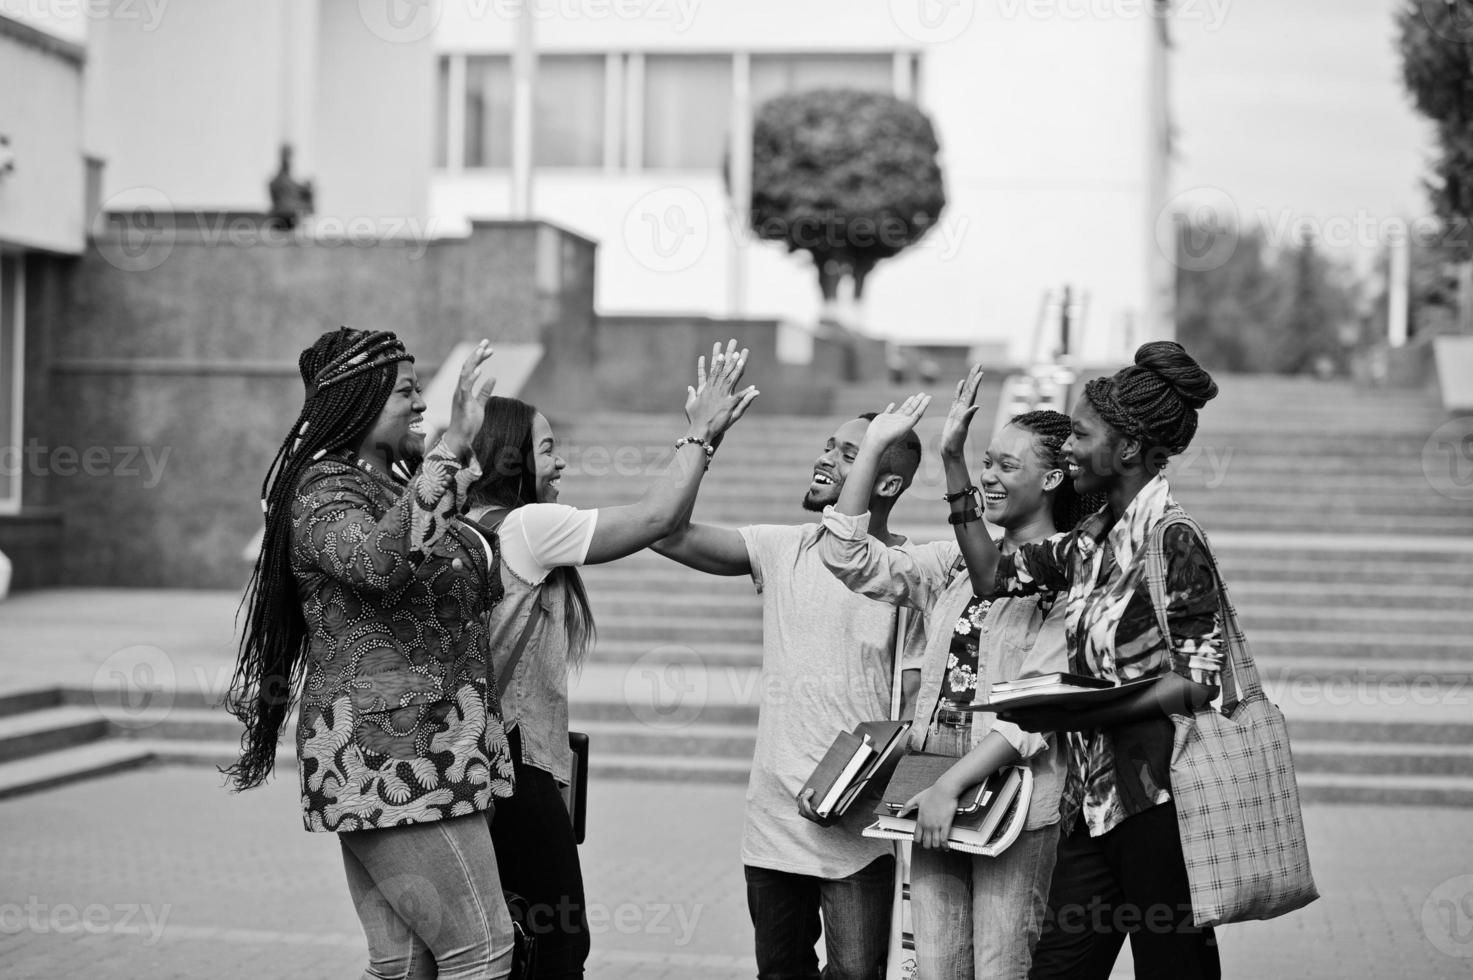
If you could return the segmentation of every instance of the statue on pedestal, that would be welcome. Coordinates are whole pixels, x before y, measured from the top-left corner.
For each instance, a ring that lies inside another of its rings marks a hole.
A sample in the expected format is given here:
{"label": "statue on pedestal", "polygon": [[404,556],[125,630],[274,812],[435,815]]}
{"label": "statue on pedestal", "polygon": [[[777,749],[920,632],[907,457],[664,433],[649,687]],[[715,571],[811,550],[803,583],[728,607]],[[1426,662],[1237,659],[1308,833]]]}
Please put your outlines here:
{"label": "statue on pedestal", "polygon": [[280,150],[280,168],[268,185],[271,201],[270,215],[272,227],[289,230],[295,228],[302,217],[312,214],[314,210],[314,191],[311,181],[297,181],[291,174],[292,146],[284,143]]}

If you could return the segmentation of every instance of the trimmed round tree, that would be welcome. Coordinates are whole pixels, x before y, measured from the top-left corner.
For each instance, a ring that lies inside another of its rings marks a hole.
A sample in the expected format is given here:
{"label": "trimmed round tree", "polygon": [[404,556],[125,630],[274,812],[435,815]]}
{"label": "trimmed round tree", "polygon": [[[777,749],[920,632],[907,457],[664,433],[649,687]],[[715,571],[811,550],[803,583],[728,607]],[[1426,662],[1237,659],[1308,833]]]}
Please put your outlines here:
{"label": "trimmed round tree", "polygon": [[775,97],[761,105],[754,122],[750,226],[760,239],[784,243],[790,252],[802,250],[812,255],[825,303],[831,307],[843,276],[853,276],[855,299],[862,298],[865,280],[876,265],[921,239],[938,220],[945,203],[936,136],[928,116],[910,102],[879,93],[839,89],[822,89]]}

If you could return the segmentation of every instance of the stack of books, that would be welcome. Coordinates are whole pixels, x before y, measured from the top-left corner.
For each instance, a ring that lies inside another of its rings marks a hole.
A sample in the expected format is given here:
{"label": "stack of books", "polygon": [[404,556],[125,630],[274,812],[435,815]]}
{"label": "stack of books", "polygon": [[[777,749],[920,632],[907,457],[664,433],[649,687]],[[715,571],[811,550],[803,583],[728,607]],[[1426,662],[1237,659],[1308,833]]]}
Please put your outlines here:
{"label": "stack of books", "polygon": [[[1032,774],[1025,766],[1006,766],[966,791],[960,797],[947,842],[951,850],[993,857],[1001,853],[1017,839],[1026,821],[1032,790]],[[900,815],[909,800],[935,783],[958,760],[950,757],[915,753],[901,761],[875,812],[877,820],[863,831],[864,836],[881,839],[912,841],[918,824],[915,817]]]}
{"label": "stack of books", "polygon": [[991,687],[987,701],[969,705],[968,710],[1002,711],[1036,707],[1060,709],[1092,706],[1115,699],[1141,686],[1153,683],[1158,679],[1153,677],[1117,684],[1109,680],[1068,673],[1054,673],[995,683]]}
{"label": "stack of books", "polygon": [[814,790],[811,806],[823,821],[839,818],[869,788],[883,786],[903,753],[905,738],[911,725],[910,721],[873,721],[860,723],[853,731],[840,733],[799,793]]}

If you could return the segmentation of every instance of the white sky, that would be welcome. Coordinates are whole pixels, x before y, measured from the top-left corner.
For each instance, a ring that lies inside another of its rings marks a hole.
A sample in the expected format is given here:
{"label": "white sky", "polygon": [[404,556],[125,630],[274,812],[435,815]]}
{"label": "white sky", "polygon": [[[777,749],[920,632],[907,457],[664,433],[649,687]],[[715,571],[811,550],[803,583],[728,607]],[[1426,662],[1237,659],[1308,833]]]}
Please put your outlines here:
{"label": "white sky", "polygon": [[1353,240],[1341,251],[1362,261],[1371,253],[1389,218],[1425,218],[1430,212],[1419,184],[1432,140],[1428,126],[1412,109],[1401,83],[1393,17],[1398,0],[1180,0],[1173,22],[1172,103],[1177,135],[1173,183],[1178,193],[1204,187],[1225,191],[1246,220],[1278,227],[1300,216],[1316,220],[1327,237]]}

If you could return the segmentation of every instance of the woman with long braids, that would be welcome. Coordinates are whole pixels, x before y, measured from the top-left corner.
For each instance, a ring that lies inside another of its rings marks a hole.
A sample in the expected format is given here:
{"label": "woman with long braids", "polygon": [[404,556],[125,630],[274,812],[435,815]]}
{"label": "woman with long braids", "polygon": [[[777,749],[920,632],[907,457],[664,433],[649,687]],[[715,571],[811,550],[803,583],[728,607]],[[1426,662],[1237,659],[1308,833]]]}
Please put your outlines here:
{"label": "woman with long braids", "polygon": [[1061,808],[1061,835],[1049,898],[1049,911],[1029,975],[1036,979],[1106,980],[1128,934],[1138,980],[1189,980],[1221,977],[1213,930],[1196,927],[1170,780],[1175,713],[1189,713],[1215,699],[1223,655],[1218,617],[1219,590],[1207,544],[1192,527],[1173,521],[1163,537],[1167,633],[1159,627],[1146,571],[1146,548],[1156,524],[1179,513],[1162,471],[1168,459],[1188,447],[1197,429],[1199,410],[1218,393],[1216,384],[1179,344],[1163,341],[1141,346],[1133,364],[1112,377],[1090,380],[1074,410],[1071,436],[1063,449],[1069,476],[1079,494],[1102,493],[1107,503],[1078,527],[1006,553],[977,530],[963,536],[963,552],[980,591],[1016,597],[1050,589],[1064,594],[1070,671],[1118,682],[1142,681],[1138,688],[1100,707],[1074,710],[1021,710],[1001,715],[1024,730],[1065,734],[1067,765]]}
{"label": "woman with long braids", "polygon": [[[872,482],[869,472],[889,446],[911,432],[930,399],[922,394],[876,417],[868,428],[839,502],[825,516],[826,535],[820,539],[823,562],[852,590],[878,600],[909,605],[923,612],[928,634],[910,747],[959,759],[938,782],[909,801],[904,812],[916,807],[917,828],[910,875],[912,919],[920,977],[1023,979],[1041,926],[1057,837],[1058,806],[1063,777],[1062,752],[1042,736],[961,708],[985,695],[991,683],[1066,669],[1062,611],[1053,611],[1053,593],[994,600],[977,595],[956,541],[887,549],[869,536],[862,489]],[[993,437],[974,487],[967,468],[965,446],[982,372],[976,368],[960,383],[942,432],[941,450],[949,494],[977,504],[965,514],[968,525],[986,520],[1003,531],[1000,546],[1006,553],[1072,526],[1084,515],[1082,503],[1063,474],[1062,446],[1069,434],[1070,418],[1057,412],[1035,411],[1016,416]],[[1034,791],[1022,837],[996,858],[951,853],[945,844],[961,793],[1003,766],[1022,763],[1034,772]]]}
{"label": "woman with long braids", "polygon": [[392,333],[344,329],[321,335],[298,359],[306,401],[267,473],[264,487],[265,537],[244,602],[247,616],[228,707],[245,725],[240,760],[226,772],[237,790],[257,786],[270,775],[287,712],[301,692],[296,737],[306,829],[337,832],[350,891],[369,943],[368,977],[487,978],[509,975],[514,938],[487,824],[495,801],[513,793],[513,771],[493,688],[487,685],[488,640],[483,618],[501,597],[492,552],[455,518],[478,471],[470,450],[493,382],[478,386],[491,347],[483,340],[462,368],[446,434],[427,455],[419,429],[424,409],[410,354]]}
{"label": "woman with long braids", "polygon": [[529,404],[511,398],[491,398],[473,446],[483,473],[469,488],[469,517],[500,552],[499,583],[506,597],[490,615],[493,675],[505,684],[501,702],[516,776],[516,796],[498,805],[491,830],[505,887],[528,900],[527,926],[537,940],[536,978],[581,978],[590,946],[582,875],[572,823],[559,789],[570,781],[567,673],[583,664],[595,630],[578,566],[612,561],[641,550],[673,532],[692,506],[702,478],[725,431],[741,417],[758,393],[754,386],[738,391],[748,354],[732,342],[725,352],[713,348],[708,378],[704,357],[698,365],[698,386],[689,389],[685,407],[688,428],[674,443],[676,456],[664,475],[633,505],[581,510],[557,503],[565,461],[558,455],[554,434],[546,417]]}

